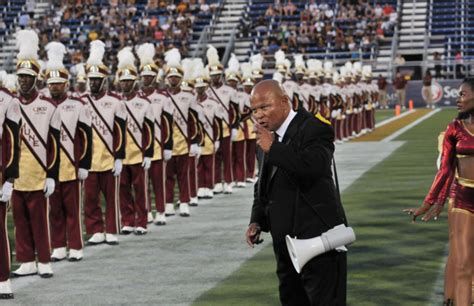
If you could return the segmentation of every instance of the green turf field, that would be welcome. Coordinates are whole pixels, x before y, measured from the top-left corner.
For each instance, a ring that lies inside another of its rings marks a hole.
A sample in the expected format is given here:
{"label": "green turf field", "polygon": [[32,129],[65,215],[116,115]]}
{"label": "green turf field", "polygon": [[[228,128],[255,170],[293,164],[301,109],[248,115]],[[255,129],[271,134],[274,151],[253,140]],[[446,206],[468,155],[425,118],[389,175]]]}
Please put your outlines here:
{"label": "green turf field", "polygon": [[[429,188],[436,171],[435,164],[437,153],[437,136],[455,116],[455,109],[442,111],[397,138],[407,142],[385,160],[370,170],[344,192],[342,196],[349,222],[356,229],[357,241],[349,250],[348,305],[427,305],[442,263],[447,240],[446,210],[437,222],[411,224],[408,216],[402,213],[402,209],[420,205]],[[217,286],[203,295],[196,301],[194,305],[278,305],[277,284],[273,254],[270,245],[259,252],[255,257],[243,264],[241,268]],[[270,239],[267,234],[264,239]]]}
{"label": "green turf field", "polygon": [[[380,110],[382,109],[377,109],[375,113],[375,117],[376,123],[378,123],[388,119],[394,116],[395,114],[395,110],[393,109],[386,109]],[[402,110],[401,113],[402,113],[408,110]]]}

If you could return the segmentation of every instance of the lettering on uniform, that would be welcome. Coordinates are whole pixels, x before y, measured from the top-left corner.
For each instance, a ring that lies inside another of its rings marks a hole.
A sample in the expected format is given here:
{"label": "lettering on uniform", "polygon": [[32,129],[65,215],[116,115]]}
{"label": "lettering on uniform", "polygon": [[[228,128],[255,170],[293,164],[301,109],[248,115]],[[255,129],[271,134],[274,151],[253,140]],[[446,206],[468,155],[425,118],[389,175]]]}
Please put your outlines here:
{"label": "lettering on uniform", "polygon": [[105,136],[109,134],[109,133],[108,129],[100,118],[95,114],[91,114],[91,119],[92,123],[96,129],[100,132],[101,135]]}
{"label": "lettering on uniform", "polygon": [[45,106],[36,106],[38,107],[34,107],[33,110],[35,114],[45,114],[47,110],[47,107]]}
{"label": "lettering on uniform", "polygon": [[140,130],[137,126],[133,120],[128,120],[127,122],[128,128],[133,134],[141,132],[140,131]]}
{"label": "lettering on uniform", "polygon": [[23,137],[27,140],[30,145],[34,147],[38,147],[40,146],[40,142],[36,135],[31,129],[31,128],[26,125],[23,126],[22,133]]}

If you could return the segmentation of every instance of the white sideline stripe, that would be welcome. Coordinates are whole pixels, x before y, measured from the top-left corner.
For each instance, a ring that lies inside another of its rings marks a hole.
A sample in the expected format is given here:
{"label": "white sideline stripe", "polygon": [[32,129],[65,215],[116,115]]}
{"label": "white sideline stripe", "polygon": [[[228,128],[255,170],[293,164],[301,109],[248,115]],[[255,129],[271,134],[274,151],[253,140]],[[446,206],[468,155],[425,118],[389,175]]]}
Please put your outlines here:
{"label": "white sideline stripe", "polygon": [[441,305],[444,299],[444,275],[447,258],[449,251],[449,243],[447,243],[445,249],[444,253],[445,255],[441,264],[438,270],[438,274],[431,293],[430,299],[427,305]]}
{"label": "white sideline stripe", "polygon": [[432,111],[420,118],[406,126],[390,135],[380,141],[384,143],[385,143],[393,140],[410,129],[439,112],[442,110],[439,108]]}
{"label": "white sideline stripe", "polygon": [[398,116],[391,117],[383,121],[376,124],[375,127],[376,128],[378,128],[387,124],[391,122],[402,118],[406,116],[415,112],[417,110],[413,109],[405,112],[404,112]]}

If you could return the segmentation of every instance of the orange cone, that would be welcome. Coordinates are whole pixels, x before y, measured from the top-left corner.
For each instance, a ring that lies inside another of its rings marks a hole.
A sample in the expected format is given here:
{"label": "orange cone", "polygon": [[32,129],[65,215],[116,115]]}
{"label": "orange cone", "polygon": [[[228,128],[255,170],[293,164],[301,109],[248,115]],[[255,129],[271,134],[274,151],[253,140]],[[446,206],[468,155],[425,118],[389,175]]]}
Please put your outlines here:
{"label": "orange cone", "polygon": [[395,108],[395,116],[399,116],[401,112],[401,108],[400,105],[396,105]]}
{"label": "orange cone", "polygon": [[414,103],[412,99],[410,99],[409,102],[409,110],[413,110],[414,106]]}

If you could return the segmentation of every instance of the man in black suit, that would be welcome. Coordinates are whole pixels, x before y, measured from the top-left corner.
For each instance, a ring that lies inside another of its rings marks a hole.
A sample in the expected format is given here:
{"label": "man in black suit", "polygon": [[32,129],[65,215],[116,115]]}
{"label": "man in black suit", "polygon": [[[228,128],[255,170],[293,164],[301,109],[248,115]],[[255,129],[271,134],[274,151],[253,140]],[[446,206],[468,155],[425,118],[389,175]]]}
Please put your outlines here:
{"label": "man in black suit", "polygon": [[[332,176],[331,164],[334,150],[334,133],[328,121],[320,116],[314,116],[302,109],[297,112],[293,111],[288,97],[282,88],[275,80],[265,80],[256,85],[251,96],[251,107],[256,121],[257,143],[264,153],[263,162],[260,169],[258,182],[255,186],[254,199],[249,226],[246,233],[247,243],[252,247],[259,242],[261,231],[270,232],[273,240],[273,247],[277,262],[277,273],[279,280],[280,301],[284,305],[322,305],[326,306],[346,304],[346,255],[335,250],[316,256],[307,263],[299,275],[295,270],[290,259],[285,240],[287,234],[300,239],[306,239],[318,236],[337,225],[345,222],[344,213],[340,204]],[[307,203],[303,198],[307,199],[311,203]]]}

